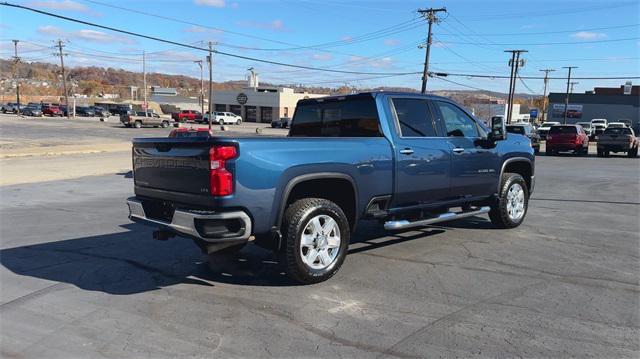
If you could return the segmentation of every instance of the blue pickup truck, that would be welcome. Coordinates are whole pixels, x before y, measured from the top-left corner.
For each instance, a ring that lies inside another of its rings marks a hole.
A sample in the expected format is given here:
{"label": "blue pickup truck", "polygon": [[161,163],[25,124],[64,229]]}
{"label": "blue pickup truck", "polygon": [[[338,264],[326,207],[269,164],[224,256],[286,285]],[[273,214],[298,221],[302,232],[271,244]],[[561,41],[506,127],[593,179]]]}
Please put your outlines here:
{"label": "blue pickup truck", "polygon": [[176,235],[192,238],[205,253],[237,250],[249,241],[282,253],[288,274],[296,280],[305,283],[315,283],[331,278],[343,264],[350,238],[361,219],[379,220],[385,229],[394,231],[477,215],[487,214],[494,225],[500,228],[514,228],[523,222],[535,180],[534,151],[527,136],[508,133],[502,119],[493,121],[488,129],[460,105],[447,98],[408,93],[377,92],[302,100],[298,103],[288,136],[149,138],[133,139],[133,165],[135,196],[127,200],[131,220],[157,225],[153,238],[165,240]]}

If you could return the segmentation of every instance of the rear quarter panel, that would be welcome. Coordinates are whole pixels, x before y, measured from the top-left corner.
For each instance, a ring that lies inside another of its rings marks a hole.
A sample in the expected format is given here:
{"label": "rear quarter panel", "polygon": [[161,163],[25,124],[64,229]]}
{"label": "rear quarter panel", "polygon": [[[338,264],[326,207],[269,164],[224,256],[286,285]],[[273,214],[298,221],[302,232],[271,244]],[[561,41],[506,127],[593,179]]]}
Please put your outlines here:
{"label": "rear quarter panel", "polygon": [[299,176],[314,173],[328,172],[344,174],[350,177],[355,185],[358,215],[362,214],[370,198],[374,196],[392,193],[392,175],[393,161],[390,143],[386,138],[298,138],[259,137],[235,139],[240,143],[239,158],[235,161],[236,189],[234,194],[221,200],[220,204],[226,207],[242,207],[247,209],[253,218],[255,233],[266,233],[275,225],[280,211],[285,188],[290,181]]}

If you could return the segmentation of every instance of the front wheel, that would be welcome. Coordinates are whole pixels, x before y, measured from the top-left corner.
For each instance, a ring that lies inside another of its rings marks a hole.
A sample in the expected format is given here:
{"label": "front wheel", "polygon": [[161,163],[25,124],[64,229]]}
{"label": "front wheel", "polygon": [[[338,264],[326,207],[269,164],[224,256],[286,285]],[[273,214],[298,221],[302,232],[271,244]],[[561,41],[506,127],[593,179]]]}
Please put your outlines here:
{"label": "front wheel", "polygon": [[350,230],[347,218],[341,208],[329,200],[317,198],[305,198],[297,201],[288,207],[286,211],[283,226],[283,236],[286,247],[286,265],[288,275],[294,280],[308,284],[321,282],[330,278],[339,270],[345,259],[350,236]]}
{"label": "front wheel", "polygon": [[638,147],[636,147],[631,149],[627,152],[627,156],[631,158],[633,158],[637,157],[638,153]]}
{"label": "front wheel", "polygon": [[236,125],[240,125],[242,122],[243,121],[239,119],[236,121]]}
{"label": "front wheel", "polygon": [[142,123],[140,121],[136,121],[135,120],[134,127],[139,129],[140,128],[142,127]]}
{"label": "front wheel", "polygon": [[527,184],[523,177],[516,173],[505,173],[502,177],[502,183],[497,201],[491,208],[489,215],[492,223],[499,228],[514,228],[520,225],[523,221],[527,211],[529,197]]}

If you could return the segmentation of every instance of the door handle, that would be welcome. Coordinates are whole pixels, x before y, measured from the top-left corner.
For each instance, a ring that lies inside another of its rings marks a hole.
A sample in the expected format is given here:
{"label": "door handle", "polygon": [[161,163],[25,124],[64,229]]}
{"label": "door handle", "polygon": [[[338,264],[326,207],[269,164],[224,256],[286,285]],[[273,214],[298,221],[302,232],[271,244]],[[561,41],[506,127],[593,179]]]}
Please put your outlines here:
{"label": "door handle", "polygon": [[457,147],[453,149],[453,152],[459,154],[464,152],[465,150],[466,149],[459,147]]}
{"label": "door handle", "polygon": [[405,155],[409,155],[414,153],[414,151],[410,148],[405,148],[401,150],[400,149],[400,153]]}

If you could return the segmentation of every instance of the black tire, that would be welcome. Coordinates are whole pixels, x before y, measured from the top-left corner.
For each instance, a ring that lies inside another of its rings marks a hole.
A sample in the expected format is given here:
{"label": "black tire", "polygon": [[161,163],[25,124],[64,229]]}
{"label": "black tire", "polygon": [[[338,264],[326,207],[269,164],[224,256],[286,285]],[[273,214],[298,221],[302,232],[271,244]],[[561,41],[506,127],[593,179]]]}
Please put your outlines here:
{"label": "black tire", "polygon": [[[283,238],[285,242],[286,256],[285,260],[288,274],[291,278],[301,283],[310,284],[322,282],[332,277],[339,269],[342,265],[345,259],[350,237],[350,228],[347,218],[341,208],[337,205],[329,200],[317,198],[305,198],[297,201],[290,205],[285,212],[283,224]],[[306,227],[312,219],[319,215],[325,215],[330,217],[336,221],[340,234],[340,243],[336,257],[326,268],[320,269],[316,269],[312,268],[303,262],[301,251],[301,241],[302,235]]]}
{"label": "black tire", "polygon": [[[529,196],[528,189],[526,182],[520,174],[514,173],[505,173],[502,177],[502,182],[499,194],[499,197],[491,207],[489,214],[491,222],[498,228],[514,228],[518,226],[523,222],[527,212]],[[509,216],[507,205],[508,201],[507,195],[511,187],[517,184],[520,186],[524,192],[524,212],[521,217],[514,219]]]}
{"label": "black tire", "polygon": [[140,121],[136,121],[135,120],[134,127],[139,129],[140,128],[142,127],[142,123]]}
{"label": "black tire", "polygon": [[604,155],[605,157],[609,157],[610,155],[610,151],[604,151]]}
{"label": "black tire", "polygon": [[637,157],[638,151],[638,147],[634,147],[636,148],[631,149],[627,152],[627,156],[631,158],[633,158]]}
{"label": "black tire", "polygon": [[169,126],[169,122],[167,121],[163,121],[161,127],[164,128],[168,128]]}
{"label": "black tire", "polygon": [[548,156],[552,156],[554,155],[554,151],[550,149],[547,148],[545,151],[545,155]]}
{"label": "black tire", "polygon": [[597,157],[602,157],[604,156],[604,152],[600,149],[598,149],[597,152]]}
{"label": "black tire", "polygon": [[242,121],[243,120],[238,119],[235,124],[237,125],[241,125]]}

